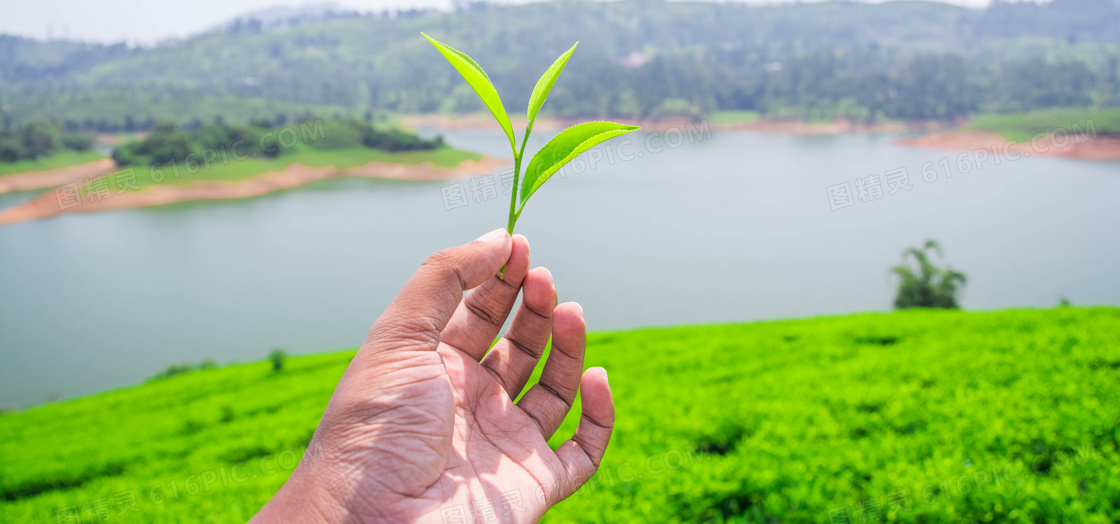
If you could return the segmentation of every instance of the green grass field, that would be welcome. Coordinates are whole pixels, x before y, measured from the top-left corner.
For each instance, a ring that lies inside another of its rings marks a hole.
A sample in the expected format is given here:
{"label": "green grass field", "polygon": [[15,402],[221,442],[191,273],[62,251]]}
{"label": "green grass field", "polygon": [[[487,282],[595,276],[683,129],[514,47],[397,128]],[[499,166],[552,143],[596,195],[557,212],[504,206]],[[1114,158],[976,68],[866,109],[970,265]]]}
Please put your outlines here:
{"label": "green grass field", "polygon": [[730,125],[754,122],[760,118],[760,114],[755,111],[717,111],[708,116],[710,123],[718,125]]}
{"label": "green grass field", "polygon": [[1120,136],[1120,108],[1093,108],[1089,107],[1041,110],[1024,113],[979,115],[971,118],[963,129],[996,132],[1008,139],[1021,143],[1028,141],[1039,133],[1049,134],[1057,129],[1064,129],[1067,133],[1082,132],[1091,133],[1094,129],[1097,136]]}
{"label": "green grass field", "polygon": [[[1120,521],[1120,312],[1116,307],[986,312],[916,311],[730,325],[670,328],[591,334],[586,365],[607,367],[617,405],[617,429],[599,474],[588,487],[549,513],[549,522],[1100,522]],[[309,439],[334,386],[354,352],[294,357],[276,374],[263,361],[207,370],[0,416],[0,521],[60,522],[58,513],[131,522],[234,522],[247,520],[285,480]],[[570,416],[553,441],[554,446],[571,434],[577,419]]]}
{"label": "green grass field", "polygon": [[33,161],[27,160],[8,163],[0,163],[0,176],[23,173],[51,170],[96,161],[106,157],[98,151],[85,151],[81,152],[68,150],[64,150],[47,157],[41,157]]}
{"label": "green grass field", "polygon": [[293,164],[300,164],[312,167],[334,166],[343,169],[361,166],[374,161],[415,165],[425,162],[444,167],[453,167],[464,161],[481,159],[482,155],[446,147],[424,151],[386,152],[381,150],[362,147],[355,147],[339,149],[316,149],[301,145],[276,158],[246,158],[238,161],[230,156],[223,157],[221,153],[215,153],[209,162],[183,163],[154,169],[147,166],[132,166],[135,180],[123,181],[114,176],[108,176],[109,189],[138,191],[153,185],[179,185],[201,180],[232,181],[248,179],[266,172],[280,171]]}

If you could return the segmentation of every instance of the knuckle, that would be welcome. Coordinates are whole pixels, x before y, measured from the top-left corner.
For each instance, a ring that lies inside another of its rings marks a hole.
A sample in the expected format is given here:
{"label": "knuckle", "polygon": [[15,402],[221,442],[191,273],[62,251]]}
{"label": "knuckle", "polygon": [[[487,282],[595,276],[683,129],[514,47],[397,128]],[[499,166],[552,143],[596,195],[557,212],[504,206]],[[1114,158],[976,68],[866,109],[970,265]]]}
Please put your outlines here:
{"label": "knuckle", "polygon": [[369,330],[364,346],[368,346],[378,350],[382,349],[403,348],[418,346],[433,346],[438,345],[440,338],[434,319],[423,315],[408,317],[400,315],[386,315],[379,319]]}
{"label": "knuckle", "polygon": [[454,254],[451,250],[441,250],[430,255],[421,263],[421,268],[425,268],[443,279],[453,279],[460,284],[460,289],[464,288],[462,279],[459,273],[460,258]]}
{"label": "knuckle", "polygon": [[456,257],[448,250],[442,250],[431,254],[423,261],[422,266],[432,268],[438,271],[449,272],[454,272],[456,267],[455,261]]}
{"label": "knuckle", "polygon": [[505,317],[499,310],[500,306],[489,300],[486,300],[483,296],[478,298],[467,300],[464,305],[471,313],[488,325],[500,327],[504,323]]}

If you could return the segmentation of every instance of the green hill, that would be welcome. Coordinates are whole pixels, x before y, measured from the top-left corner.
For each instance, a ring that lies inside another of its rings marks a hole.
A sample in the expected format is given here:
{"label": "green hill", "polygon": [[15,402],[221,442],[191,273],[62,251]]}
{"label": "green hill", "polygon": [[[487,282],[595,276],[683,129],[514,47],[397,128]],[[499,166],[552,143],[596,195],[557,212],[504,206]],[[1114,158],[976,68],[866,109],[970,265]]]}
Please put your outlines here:
{"label": "green hill", "polygon": [[992,114],[980,115],[971,119],[963,129],[997,132],[1007,139],[1022,143],[1026,143],[1040,134],[1048,134],[1057,130],[1063,130],[1067,133],[1075,133],[1079,130],[1092,136],[1120,136],[1120,108],[1102,108],[1097,110],[1074,109],[1058,109],[1042,110],[1018,114]]}
{"label": "green hill", "polygon": [[269,30],[253,24],[237,24],[182,40],[140,49],[56,43],[0,35],[0,78],[0,98],[15,121],[47,117],[70,121],[71,127],[126,128],[125,111],[133,123],[170,117],[208,122],[216,116],[339,114],[371,108],[402,113],[481,110],[476,98],[418,34],[422,30],[474,56],[502,91],[508,108],[524,108],[535,81],[551,61],[578,39],[581,45],[550,98],[548,112],[574,117],[690,116],[717,111],[754,111],[771,118],[883,120],[949,120],[979,112],[1017,112],[1041,108],[1116,105],[1120,71],[1120,6],[1111,0],[1058,0],[1041,4],[997,2],[982,10],[922,1],[871,3],[839,1],[750,6],[736,3],[630,0],[614,2],[554,1],[511,6],[469,2],[453,13],[411,11],[394,16],[354,16]]}
{"label": "green hill", "polygon": [[[616,431],[599,475],[585,489],[549,514],[551,522],[731,521],[742,522],[1115,522],[1120,520],[1120,308],[1061,308],[989,312],[921,311],[731,325],[670,328],[592,334],[586,363],[608,368],[618,411]],[[307,443],[334,386],[352,356],[353,351],[292,358],[275,374],[266,361],[196,371],[134,387],[0,415],[0,521],[59,522],[59,511],[137,522],[244,521],[283,483]],[[554,441],[570,436],[576,421],[570,416]]]}

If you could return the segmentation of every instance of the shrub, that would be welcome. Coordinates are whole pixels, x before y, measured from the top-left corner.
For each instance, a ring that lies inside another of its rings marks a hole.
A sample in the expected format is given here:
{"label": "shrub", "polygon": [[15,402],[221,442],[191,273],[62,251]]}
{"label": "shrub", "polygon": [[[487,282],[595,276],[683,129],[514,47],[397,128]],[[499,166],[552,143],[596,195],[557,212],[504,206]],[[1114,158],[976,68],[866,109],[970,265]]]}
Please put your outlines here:
{"label": "shrub", "polygon": [[28,156],[21,140],[14,136],[0,136],[0,162],[16,162]]}
{"label": "shrub", "polygon": [[15,162],[23,160],[34,160],[40,157],[49,156],[58,151],[65,149],[79,151],[85,151],[92,147],[93,139],[88,135],[61,131],[57,126],[41,121],[26,123],[17,129],[0,131],[0,162]]}
{"label": "shrub", "polygon": [[58,133],[57,129],[44,122],[33,122],[23,127],[22,134],[23,145],[29,159],[33,159],[43,156],[49,156],[56,148],[58,144],[57,137]]}
{"label": "shrub", "polygon": [[268,356],[269,361],[271,362],[273,371],[278,372],[282,370],[284,362],[288,355],[284,350],[277,348],[272,351]]}
{"label": "shrub", "polygon": [[87,151],[93,146],[93,140],[91,136],[77,133],[67,132],[60,135],[60,140],[63,148],[75,151]]}
{"label": "shrub", "polygon": [[196,371],[212,369],[216,369],[218,364],[212,359],[207,359],[199,363],[187,363],[173,364],[164,370],[149,377],[146,381],[153,381],[160,380]]}
{"label": "shrub", "polygon": [[[916,307],[958,309],[959,305],[957,298],[958,286],[966,283],[966,276],[948,266],[942,268],[933,264],[930,259],[930,252],[936,252],[940,257],[942,249],[935,240],[927,240],[922,248],[911,248],[903,252],[903,264],[892,267],[890,272],[898,276],[900,280],[894,301],[894,308],[903,309]],[[907,262],[912,258],[916,264],[916,269]]]}
{"label": "shrub", "polygon": [[415,135],[406,133],[398,130],[380,131],[366,125],[362,137],[362,146],[393,152],[435,149],[444,145],[442,135],[428,141]]}

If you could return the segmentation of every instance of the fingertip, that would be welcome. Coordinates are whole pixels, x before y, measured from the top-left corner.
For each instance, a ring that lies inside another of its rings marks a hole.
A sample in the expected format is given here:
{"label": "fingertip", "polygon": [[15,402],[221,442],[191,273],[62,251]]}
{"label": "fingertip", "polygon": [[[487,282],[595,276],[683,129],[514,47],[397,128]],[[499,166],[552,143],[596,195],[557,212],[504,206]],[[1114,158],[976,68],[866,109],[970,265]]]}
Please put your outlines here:
{"label": "fingertip", "polygon": [[482,235],[475,239],[476,242],[486,242],[511,241],[510,236],[507,230],[503,228],[498,228]]}
{"label": "fingertip", "polygon": [[555,307],[553,312],[554,322],[554,336],[569,337],[576,334],[581,339],[585,336],[586,330],[586,325],[583,316],[583,311],[579,304],[572,302],[567,302],[559,304]]}
{"label": "fingertip", "polygon": [[513,239],[508,232],[503,228],[498,228],[479,237],[467,245],[481,248],[501,258],[503,263],[509,259],[513,248]]}
{"label": "fingertip", "polygon": [[496,228],[498,229],[478,237],[467,245],[471,245],[476,244],[486,250],[492,250],[505,253],[505,260],[510,258],[510,252],[513,248],[513,237],[501,227]]}
{"label": "fingertip", "polygon": [[458,262],[458,267],[466,289],[473,288],[487,279],[498,274],[500,269],[510,260],[513,249],[513,239],[503,227],[492,231],[461,247],[464,258]]}
{"label": "fingertip", "polygon": [[592,390],[599,391],[605,393],[607,397],[611,397],[608,374],[604,367],[592,367],[585,370],[581,379],[581,388],[586,387]]}
{"label": "fingertip", "polygon": [[514,243],[524,245],[527,254],[529,251],[529,243],[527,239],[524,235],[520,234],[515,234],[512,238]]}
{"label": "fingertip", "polygon": [[533,311],[547,317],[556,304],[557,298],[555,287],[551,273],[545,268],[537,267],[528,272],[523,285],[524,301]]}
{"label": "fingertip", "polygon": [[583,309],[578,303],[569,301],[556,306],[557,311],[562,311],[566,314],[570,314],[577,318],[583,319]]}
{"label": "fingertip", "polygon": [[566,302],[555,306],[554,315],[557,319],[562,318],[576,325],[581,329],[585,329],[584,314],[583,308],[577,302]]}
{"label": "fingertip", "polygon": [[511,239],[511,249],[507,261],[505,265],[506,269],[504,276],[505,280],[516,285],[522,282],[525,278],[530,266],[529,247],[527,239],[521,235],[514,235]]}
{"label": "fingertip", "polygon": [[538,267],[528,271],[527,285],[553,290],[555,290],[554,280],[552,275],[546,268]]}
{"label": "fingertip", "polygon": [[605,427],[611,427],[614,422],[614,412],[613,397],[610,387],[607,372],[603,367],[592,367],[585,371],[581,379],[582,400],[584,413],[597,423]]}

